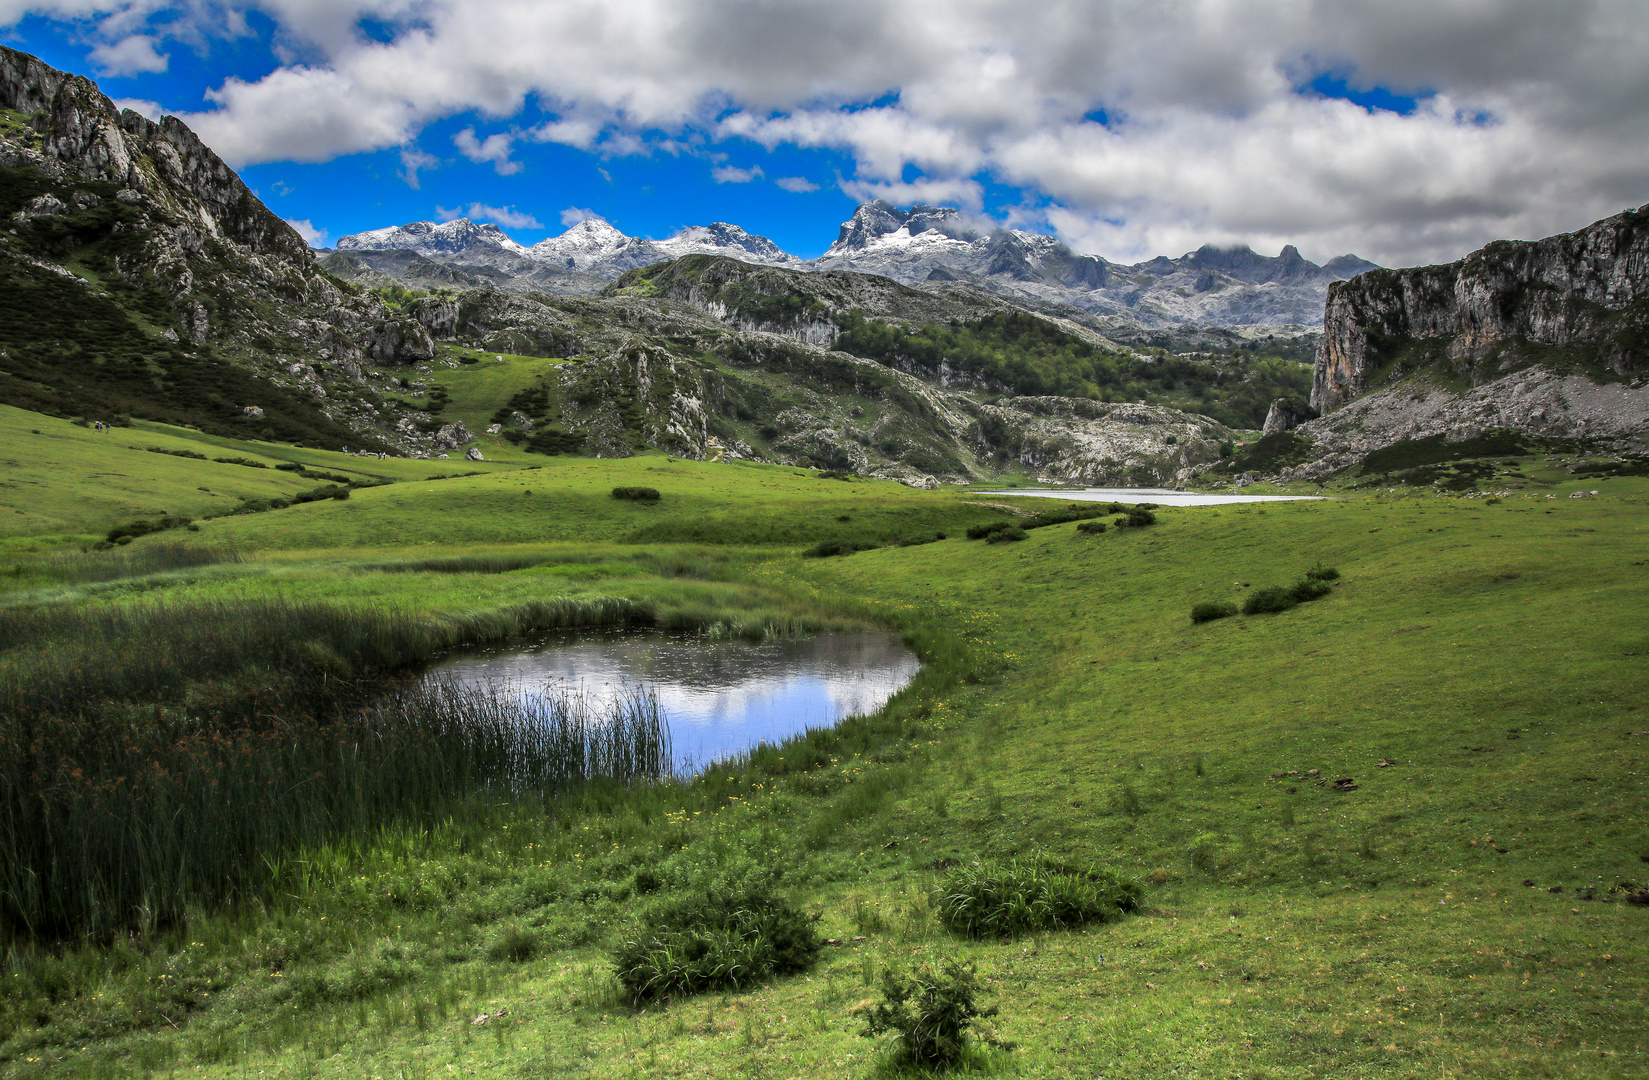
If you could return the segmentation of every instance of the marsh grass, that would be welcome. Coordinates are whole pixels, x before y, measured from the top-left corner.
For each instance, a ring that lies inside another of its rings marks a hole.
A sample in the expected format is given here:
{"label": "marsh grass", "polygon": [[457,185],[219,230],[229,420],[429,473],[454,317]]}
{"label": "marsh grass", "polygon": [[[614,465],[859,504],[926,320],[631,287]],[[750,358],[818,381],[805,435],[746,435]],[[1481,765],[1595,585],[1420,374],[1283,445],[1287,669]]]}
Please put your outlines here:
{"label": "marsh grass", "polygon": [[256,893],[283,871],[280,853],[348,834],[365,834],[394,821],[427,821],[469,800],[542,802],[601,781],[625,784],[660,780],[670,775],[670,735],[653,695],[635,690],[598,715],[579,697],[521,694],[513,688],[422,680],[398,685],[376,700],[331,717],[256,712],[233,721],[207,720],[185,707],[128,705],[82,716],[9,717],[0,729],[0,923],[9,933],[102,935],[134,925],[151,927],[180,921],[190,912]]}
{"label": "marsh grass", "polygon": [[244,557],[233,548],[173,543],[156,543],[117,548],[113,550],[60,553],[27,562],[20,562],[10,569],[12,577],[64,583],[103,582],[222,564],[239,564]]}

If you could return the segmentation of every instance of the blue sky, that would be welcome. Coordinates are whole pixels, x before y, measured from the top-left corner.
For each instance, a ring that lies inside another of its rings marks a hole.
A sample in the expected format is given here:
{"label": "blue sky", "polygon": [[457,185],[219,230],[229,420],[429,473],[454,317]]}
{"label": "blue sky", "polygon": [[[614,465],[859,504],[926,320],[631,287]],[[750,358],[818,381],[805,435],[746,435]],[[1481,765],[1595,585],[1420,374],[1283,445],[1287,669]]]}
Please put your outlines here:
{"label": "blue sky", "polygon": [[1292,242],[1312,259],[1352,252],[1392,265],[1454,257],[1496,236],[1533,237],[1572,227],[1649,198],[1649,69],[1640,14],[1628,0],[1594,0],[1561,14],[1522,0],[1439,0],[1325,7],[1286,0],[1049,0],[1033,9],[1005,0],[328,0],[188,0],[0,0],[5,40],[63,69],[92,75],[112,98],[150,102],[181,116],[233,165],[274,211],[330,240],[365,228],[462,215],[497,221],[526,244],[558,232],[579,212],[595,212],[629,234],[662,238],[687,225],[730,220],[804,257],[821,253],[862,198],[939,202],[1012,226],[1054,232],[1078,249],[1126,261],[1216,244],[1248,243],[1267,255]]}

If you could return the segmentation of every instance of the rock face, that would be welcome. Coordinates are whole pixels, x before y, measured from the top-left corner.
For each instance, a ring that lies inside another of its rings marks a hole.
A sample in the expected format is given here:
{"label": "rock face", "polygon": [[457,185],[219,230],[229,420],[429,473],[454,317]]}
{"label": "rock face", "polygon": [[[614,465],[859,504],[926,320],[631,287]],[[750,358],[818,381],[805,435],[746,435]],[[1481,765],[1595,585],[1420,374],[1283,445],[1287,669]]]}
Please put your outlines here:
{"label": "rock face", "polygon": [[1330,287],[1314,376],[1312,405],[1329,415],[1362,394],[1430,366],[1440,366],[1472,384],[1492,383],[1508,371],[1539,363],[1581,367],[1600,377],[1635,378],[1645,372],[1644,332],[1649,329],[1649,206],[1601,220],[1579,231],[1533,242],[1497,241],[1453,264],[1401,270],[1376,270]]}
{"label": "rock face", "polygon": [[1263,424],[1263,434],[1271,434],[1291,430],[1308,421],[1317,417],[1318,413],[1305,402],[1293,397],[1277,398],[1271,405]]}

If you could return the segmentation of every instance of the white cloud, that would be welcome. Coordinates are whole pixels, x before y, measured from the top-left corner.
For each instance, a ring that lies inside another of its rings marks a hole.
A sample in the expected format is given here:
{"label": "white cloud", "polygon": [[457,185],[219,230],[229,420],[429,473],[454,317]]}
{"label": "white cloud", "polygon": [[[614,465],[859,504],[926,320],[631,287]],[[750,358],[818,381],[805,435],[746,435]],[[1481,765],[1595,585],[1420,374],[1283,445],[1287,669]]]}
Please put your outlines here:
{"label": "white cloud", "polygon": [[326,229],[315,227],[309,219],[285,219],[287,223],[297,231],[306,244],[313,248],[325,247],[329,234]]}
{"label": "white cloud", "polygon": [[738,184],[749,183],[763,177],[763,171],[759,165],[748,168],[742,168],[731,166],[722,166],[712,169],[712,177],[717,184],[730,183]]}
{"label": "white cloud", "polygon": [[[562,143],[608,157],[737,136],[765,145],[834,148],[852,158],[845,190],[975,201],[985,180],[1024,186],[1064,236],[1108,254],[1154,253],[1211,240],[1296,244],[1316,259],[1349,250],[1388,263],[1450,257],[1495,236],[1538,236],[1649,199],[1649,32],[1641,0],[1383,0],[1041,0],[833,0],[831,4],[737,0],[261,0],[231,6],[221,0],[0,0],[0,25],[31,11],[96,23],[109,51],[162,32],[181,42],[193,26],[238,33],[231,10],[258,9],[278,25],[284,65],[253,83],[230,79],[209,95],[211,109],[183,118],[231,163],[325,160],[343,154],[408,146],[430,122],[463,114],[516,125],[512,133],[458,141],[459,151],[506,174],[521,168],[509,155],[515,140]],[[1327,71],[1357,88],[1384,87],[1425,97],[1410,116],[1370,111],[1297,91]],[[362,15],[389,23],[396,32],[387,44],[356,32]],[[1101,110],[1111,121],[1104,128],[1083,118]]]}
{"label": "white cloud", "polygon": [[470,160],[477,163],[491,162],[499,175],[513,175],[523,168],[522,163],[511,160],[510,156],[515,135],[511,133],[498,133],[481,140],[477,140],[473,128],[465,128],[455,135],[453,141],[461,153]]}
{"label": "white cloud", "polygon": [[151,36],[138,34],[126,37],[118,41],[98,46],[91,50],[90,56],[100,73],[106,76],[123,76],[144,73],[161,73],[168,69],[170,57],[157,51],[157,39]]}
{"label": "white cloud", "polygon": [[568,207],[560,212],[560,221],[564,227],[570,228],[582,221],[601,217],[592,210],[586,208]]}
{"label": "white cloud", "polygon": [[476,202],[469,205],[466,216],[475,221],[491,221],[504,228],[527,229],[543,229],[543,224],[530,214],[515,211],[513,207],[496,207]]}
{"label": "white cloud", "polygon": [[419,172],[433,168],[440,164],[440,159],[413,146],[403,146],[399,154],[402,167],[400,175],[410,188],[418,190],[420,186]]}
{"label": "white cloud", "polygon": [[786,191],[799,194],[814,192],[819,190],[820,185],[812,182],[804,177],[794,176],[776,178],[774,182],[777,186]]}
{"label": "white cloud", "polygon": [[113,100],[117,108],[124,110],[129,109],[136,112],[152,121],[159,121],[166,111],[158,102],[145,99],[127,98],[117,98]]}

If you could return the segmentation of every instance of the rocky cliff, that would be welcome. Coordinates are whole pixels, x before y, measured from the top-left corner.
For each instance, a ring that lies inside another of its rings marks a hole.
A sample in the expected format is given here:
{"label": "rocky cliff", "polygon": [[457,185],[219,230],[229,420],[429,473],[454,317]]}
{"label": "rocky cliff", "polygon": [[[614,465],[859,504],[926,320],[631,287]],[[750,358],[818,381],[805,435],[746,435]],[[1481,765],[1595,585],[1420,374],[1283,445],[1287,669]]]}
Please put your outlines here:
{"label": "rocky cliff", "polygon": [[1375,270],[1330,286],[1314,376],[1312,405],[1327,415],[1361,395],[1427,368],[1471,386],[1492,382],[1509,372],[1537,364],[1597,377],[1597,381],[1637,378],[1646,372],[1649,325],[1649,205],[1596,222],[1579,231],[1532,242],[1498,241],[1452,264],[1400,270]]}

